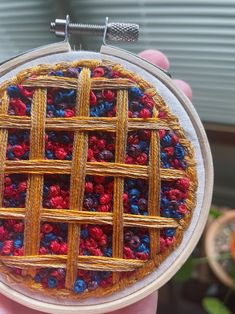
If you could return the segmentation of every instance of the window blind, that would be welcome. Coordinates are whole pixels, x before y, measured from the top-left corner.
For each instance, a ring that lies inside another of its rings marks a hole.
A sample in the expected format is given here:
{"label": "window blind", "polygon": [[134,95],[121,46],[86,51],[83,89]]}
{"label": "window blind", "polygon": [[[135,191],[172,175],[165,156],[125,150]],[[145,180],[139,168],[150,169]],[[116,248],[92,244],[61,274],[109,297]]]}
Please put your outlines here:
{"label": "window blind", "polygon": [[[170,71],[175,78],[182,78],[191,84],[193,91],[193,102],[203,121],[226,124],[235,124],[235,70],[235,0],[229,0],[222,1],[216,0],[88,0],[70,0],[64,1],[60,0],[13,0],[9,1],[0,0],[0,61],[26,50],[46,44],[56,40],[49,32],[49,23],[57,17],[62,18],[69,12],[74,21],[93,23],[104,23],[105,16],[109,16],[110,21],[118,21],[139,23],[141,28],[140,41],[134,44],[121,45],[126,49],[137,53],[144,49],[159,49],[166,53],[172,63]],[[92,37],[81,38],[84,48],[97,50],[100,45],[100,39]],[[74,38],[79,49],[80,38]]]}
{"label": "window blind", "polygon": [[1,0],[0,3],[0,62],[22,52],[51,42],[55,39],[53,37],[49,32],[49,28],[50,22],[56,17],[56,11],[54,1],[50,0],[20,0],[22,1],[13,0],[9,1]]}
{"label": "window blind", "polygon": [[[140,41],[133,45],[127,45],[123,47],[136,53],[144,49],[159,49],[167,54],[171,62],[171,67],[170,71],[175,78],[182,78],[191,84],[193,91],[193,102],[203,121],[231,124],[235,124],[235,16],[235,1],[203,0],[132,0],[79,0],[81,1],[71,0],[71,11],[79,22],[103,23],[106,15],[112,21],[119,21],[140,23],[141,28]],[[86,38],[85,46],[94,49],[98,47],[98,40]]]}

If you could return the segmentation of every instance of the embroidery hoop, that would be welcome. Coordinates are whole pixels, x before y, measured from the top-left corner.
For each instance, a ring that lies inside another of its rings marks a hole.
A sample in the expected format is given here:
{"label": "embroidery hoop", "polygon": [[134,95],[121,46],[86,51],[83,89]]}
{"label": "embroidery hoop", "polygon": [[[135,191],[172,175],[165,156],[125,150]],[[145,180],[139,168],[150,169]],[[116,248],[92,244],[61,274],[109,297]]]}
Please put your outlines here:
{"label": "embroidery hoop", "polygon": [[[216,239],[223,229],[227,228],[231,229],[230,230],[231,235],[233,230],[232,226],[234,226],[235,222],[235,215],[234,210],[228,210],[221,216],[218,219],[214,220],[208,228],[205,239],[205,250],[208,261],[209,264],[214,273],[223,284],[230,288],[234,288],[234,283],[233,279],[226,271],[221,264],[221,260],[217,259],[219,254],[218,249],[216,245]],[[228,246],[228,252],[229,250],[229,245],[231,240],[228,236],[228,243],[226,243]]]}
{"label": "embroidery hoop", "polygon": [[[195,211],[189,227],[185,234],[188,233],[188,240],[184,235],[184,240],[176,250],[164,261],[164,265],[158,268],[163,268],[161,275],[157,269],[157,279],[154,279],[152,274],[134,285],[120,292],[115,293],[114,295],[97,300],[83,301],[78,304],[63,305],[58,303],[54,305],[52,300],[40,300],[37,296],[31,297],[29,293],[16,291],[19,289],[14,290],[5,283],[0,283],[0,292],[22,304],[26,305],[32,308],[50,313],[60,313],[64,312],[71,313],[102,313],[120,308],[126,306],[135,302],[146,296],[166,283],[182,265],[188,257],[198,241],[205,225],[208,212],[211,201],[213,178],[212,160],[209,147],[205,133],[199,118],[194,108],[186,96],[174,86],[171,80],[164,72],[148,62],[132,54],[123,50],[105,45],[101,47],[100,54],[89,52],[72,52],[66,37],[64,42],[46,47],[40,48],[34,51],[18,57],[4,64],[0,70],[0,82],[10,77],[16,73],[22,68],[30,67],[34,64],[55,62],[72,60],[89,56],[89,58],[101,58],[117,61],[131,70],[135,71],[148,81],[158,85],[158,89],[169,105],[178,105],[171,107],[172,112],[177,114],[180,119],[180,124],[187,129],[186,135],[190,137],[194,137],[195,142],[198,143],[198,151],[196,154],[201,169],[198,173],[200,182],[198,190],[198,202],[200,199],[200,205]],[[181,110],[182,117],[179,114],[179,103],[184,107]],[[170,268],[168,267],[171,263],[170,256],[175,261]],[[10,71],[14,66],[22,64],[14,70]],[[29,64],[27,60],[33,60]],[[2,74],[9,72],[6,76]]]}

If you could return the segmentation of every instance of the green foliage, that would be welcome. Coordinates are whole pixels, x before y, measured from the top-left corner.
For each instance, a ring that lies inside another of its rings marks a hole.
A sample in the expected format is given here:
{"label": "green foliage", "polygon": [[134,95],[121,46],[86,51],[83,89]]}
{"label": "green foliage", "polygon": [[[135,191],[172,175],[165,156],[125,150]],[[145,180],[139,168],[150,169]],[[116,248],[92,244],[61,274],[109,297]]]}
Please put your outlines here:
{"label": "green foliage", "polygon": [[193,270],[194,268],[193,261],[192,257],[189,257],[189,258],[181,268],[176,274],[174,277],[174,279],[178,282],[184,282],[188,280],[192,277]]}
{"label": "green foliage", "polygon": [[[192,275],[195,268],[198,264],[207,263],[208,261],[207,257],[203,257],[195,258],[189,257],[189,258],[181,268],[176,274],[174,277],[174,280],[181,283],[186,281],[193,277],[192,276]],[[202,301],[202,305],[205,311],[209,314],[232,314],[232,313],[221,300],[215,297],[205,297]],[[209,213],[212,218],[216,219],[220,217],[223,213],[216,208],[211,208]],[[219,261],[220,259],[222,260],[226,259],[231,258],[230,253],[226,253],[226,254],[220,256]],[[231,274],[232,277],[235,285],[235,265],[234,263],[234,268]]]}
{"label": "green foliage", "polygon": [[209,214],[212,218],[216,219],[220,217],[223,213],[216,208],[211,207]]}
{"label": "green foliage", "polygon": [[218,298],[210,297],[205,297],[202,301],[203,308],[206,310],[208,314],[232,314],[232,313]]}

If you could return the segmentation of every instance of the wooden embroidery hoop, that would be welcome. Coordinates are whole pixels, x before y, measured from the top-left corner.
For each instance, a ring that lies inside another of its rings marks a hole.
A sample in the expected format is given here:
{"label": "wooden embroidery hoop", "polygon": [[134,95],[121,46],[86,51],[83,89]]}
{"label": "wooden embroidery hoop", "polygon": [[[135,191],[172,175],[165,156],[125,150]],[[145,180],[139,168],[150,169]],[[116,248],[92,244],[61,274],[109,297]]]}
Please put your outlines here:
{"label": "wooden embroidery hoop", "polygon": [[[186,247],[180,255],[174,260],[174,264],[169,268],[156,280],[146,285],[139,290],[125,296],[122,293],[118,299],[97,304],[87,305],[58,305],[47,302],[37,300],[14,290],[5,283],[0,282],[0,292],[5,295],[18,302],[31,308],[43,311],[49,313],[95,313],[93,312],[102,313],[121,308],[136,302],[162,286],[170,279],[186,260],[194,248],[198,241],[204,228],[206,221],[211,201],[213,181],[213,174],[212,159],[210,150],[204,130],[200,120],[194,108],[191,103],[185,95],[175,87],[171,80],[164,72],[148,62],[126,51],[109,46],[103,45],[100,51],[104,58],[111,56],[130,63],[136,65],[161,81],[178,100],[186,111],[192,123],[198,139],[203,159],[205,174],[205,188],[203,192],[203,196],[201,210],[191,237],[188,242]],[[0,69],[0,77],[7,73],[18,66],[35,59],[53,54],[71,52],[70,44],[66,41],[61,43],[52,45],[32,51],[16,58],[2,65]]]}
{"label": "wooden embroidery hoop", "polygon": [[206,255],[208,259],[208,262],[211,268],[215,274],[220,280],[222,283],[231,288],[234,288],[234,282],[233,278],[226,273],[217,259],[217,253],[215,245],[215,239],[223,227],[232,222],[234,222],[235,224],[235,214],[234,210],[230,210],[226,212],[220,217],[211,223],[206,233],[205,243],[205,247]]}

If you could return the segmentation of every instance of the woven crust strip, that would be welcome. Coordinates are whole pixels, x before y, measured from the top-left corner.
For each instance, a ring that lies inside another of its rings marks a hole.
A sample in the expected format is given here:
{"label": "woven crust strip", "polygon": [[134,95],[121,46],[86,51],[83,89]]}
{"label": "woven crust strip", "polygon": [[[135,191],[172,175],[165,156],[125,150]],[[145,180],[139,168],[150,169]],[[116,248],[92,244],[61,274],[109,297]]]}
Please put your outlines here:
{"label": "woven crust strip", "polygon": [[[71,161],[41,160],[32,161],[6,161],[5,172],[10,174],[15,172],[15,167],[18,167],[17,173],[33,173],[44,174],[42,173],[52,174],[56,173],[63,174],[70,174],[71,165]],[[127,177],[134,178],[148,178],[150,171],[149,166],[136,165],[122,164],[118,164],[110,162],[103,162],[99,164],[92,162],[87,162],[86,173],[88,175],[113,176]],[[160,171],[160,176],[161,180],[173,181],[180,178],[184,176],[185,172],[181,170],[173,169],[166,169],[162,168]]]}
{"label": "woven crust strip", "polygon": [[[67,89],[74,89],[78,88],[78,89],[82,88],[82,84],[78,82],[77,81],[77,80],[73,78],[61,77],[54,77],[46,76],[48,77],[42,76],[43,77],[39,77],[26,80],[23,86],[34,87],[42,87],[47,88],[48,86],[53,87]],[[111,79],[104,78],[98,79],[100,78],[90,78],[91,89],[96,90],[96,89],[100,90],[105,89],[117,89],[127,89],[131,87],[137,86],[136,84],[127,79],[120,78],[109,80]]]}
{"label": "woven crust strip", "polygon": [[[70,198],[70,210],[76,210],[74,209],[82,210],[86,171],[86,167],[88,144],[88,134],[82,131],[75,131],[74,135],[73,154],[72,165],[71,169],[70,190],[70,195],[73,195]],[[68,257],[67,264],[66,283],[66,288],[71,289],[73,286],[76,278],[77,266],[77,260],[79,252],[80,225],[74,224],[69,224],[68,231]],[[85,117],[89,115],[89,109],[90,89],[91,85],[90,78],[90,69],[84,68],[80,74],[78,80],[78,93],[76,105],[76,115]]]}
{"label": "woven crust strip", "polygon": [[[104,289],[98,288],[94,291],[85,293],[78,298],[105,295],[111,293],[142,278],[152,271],[181,241],[183,232],[190,220],[195,205],[196,173],[193,149],[191,144],[186,140],[183,130],[179,125],[177,118],[170,114],[169,110],[162,98],[157,93],[147,82],[116,64],[112,64],[113,69],[128,78],[115,80],[90,78],[90,70],[100,64],[111,64],[94,60],[83,60],[75,63],[62,63],[55,66],[53,70],[75,66],[84,67],[79,76],[78,80],[64,77],[49,77],[48,73],[52,66],[43,65],[23,71],[15,78],[2,84],[0,91],[4,93],[0,110],[0,136],[2,140],[0,158],[1,171],[0,176],[0,184],[4,173],[25,173],[30,175],[26,208],[0,208],[0,218],[7,219],[25,219],[26,228],[25,233],[25,256],[0,256],[3,274],[8,272],[5,266],[25,269],[29,268],[34,269],[38,267],[67,268],[66,287],[71,289],[76,278],[77,269],[108,271],[114,271],[114,285]],[[83,209],[84,184],[86,175],[105,176],[114,176],[114,204],[113,213],[89,212]],[[186,176],[190,181],[190,186],[186,204],[190,213],[184,218],[178,219],[160,217],[160,187],[161,181],[172,181]],[[79,256],[79,237],[81,224],[95,224],[113,225],[113,257]],[[58,210],[42,208],[41,195],[44,174],[59,174],[71,174],[70,183],[70,203],[69,210],[63,209]],[[68,223],[68,255],[38,255],[39,237],[39,226],[41,221],[47,221]],[[187,149],[187,170],[166,169],[160,168],[158,129],[167,130],[172,129],[179,136],[181,144]],[[45,118],[45,100],[46,90],[49,86],[78,89],[76,117],[70,118]],[[125,177],[134,178],[149,179],[149,190],[148,216],[123,214],[122,196]],[[122,259],[123,233],[124,226],[143,227],[149,228],[151,240],[151,260],[145,262],[140,260]],[[74,130],[73,161],[44,160],[44,142],[45,128],[49,130]],[[86,162],[88,142],[87,131],[102,130],[109,132],[116,132],[116,139],[115,162]],[[148,166],[124,164],[125,151],[127,132],[142,128],[151,130],[150,153],[150,161]],[[32,109],[32,120],[28,117],[14,117],[7,114],[8,100],[5,90],[9,84],[19,84],[36,87]],[[103,118],[89,118],[89,97],[91,88],[96,89],[108,88],[117,90],[117,117]],[[30,160],[10,161],[5,161],[5,151],[7,143],[7,128],[21,128],[31,129],[31,151]],[[154,98],[156,108],[154,112],[153,118],[141,119],[127,117],[128,104],[127,91],[131,86],[138,86]],[[163,253],[159,253],[159,229],[168,227],[177,229],[175,245]],[[27,281],[30,287],[44,293],[45,289],[28,277]],[[65,289],[57,291],[60,296],[76,298],[71,292]],[[162,120],[157,119],[157,108],[166,111],[166,118]],[[120,278],[117,273],[135,270],[128,278]],[[23,283],[24,279],[8,273],[8,280],[16,280]],[[35,189],[38,195],[35,203],[31,206],[33,200],[31,192]],[[32,121],[35,115],[40,117],[39,121]],[[32,133],[38,128],[42,131],[38,134]],[[53,295],[53,291],[46,290],[47,295]],[[34,79],[28,76],[40,74]],[[32,134],[36,135],[32,142]],[[0,193],[0,200],[2,200],[2,193]]]}
{"label": "woven crust strip", "polygon": [[[160,213],[160,179],[158,173],[160,166],[160,146],[159,135],[156,129],[151,131],[150,145],[150,149],[149,156],[150,154],[149,163],[149,195],[148,204],[149,212],[148,210],[150,216],[158,216]],[[150,234],[150,253],[151,258],[157,266],[158,260],[158,254],[160,250],[160,234],[158,229],[149,230]],[[157,116],[156,107],[153,111],[153,116],[155,117]]]}
{"label": "woven crust strip", "polygon": [[[3,201],[3,197],[4,175],[6,158],[6,154],[5,154],[7,146],[8,136],[8,131],[6,128],[2,128],[1,130],[0,128],[0,141],[2,148],[2,150],[0,150],[0,205],[2,205]],[[7,114],[9,103],[9,99],[6,91],[4,91],[3,94],[1,92],[0,95],[2,94],[2,99],[0,103],[0,115],[5,114]]]}
{"label": "woven crust strip", "polygon": [[[93,130],[111,132],[115,132],[116,128],[117,119],[115,117],[111,119],[106,117],[101,117],[97,118],[93,117],[74,117],[70,118],[56,118],[56,120],[53,118],[46,118],[46,128],[49,130],[56,130],[77,131],[75,130],[91,131]],[[168,125],[167,122],[161,121],[157,118],[147,118],[143,123],[143,119],[137,118],[128,118],[128,130],[142,130],[143,128],[148,130],[157,130],[162,129],[169,130],[173,127],[177,128],[178,124],[174,124]],[[21,117],[5,115],[0,115],[0,129],[9,129],[13,128],[22,129],[30,129],[30,118],[26,117]]]}
{"label": "woven crust strip", "polygon": [[[30,174],[28,180],[28,187],[26,199],[25,224],[24,241],[24,255],[39,255],[40,237],[40,213],[42,205],[43,185],[44,179],[42,174]],[[30,159],[35,160],[39,160],[44,158],[44,147],[45,129],[46,107],[46,89],[37,89],[34,94],[32,103],[31,120],[31,131],[30,135],[31,139],[30,141],[31,145],[30,150]]]}
{"label": "woven crust strip", "polygon": [[[96,212],[81,211],[62,209],[58,210],[52,209],[41,209],[41,213],[40,217],[42,221],[59,222],[64,222],[86,224],[94,224],[96,223],[102,225],[113,225],[113,213],[107,213],[104,217],[104,213]],[[175,219],[156,216],[151,216],[135,215],[135,217],[131,214],[123,214],[123,225],[126,227],[140,227],[153,228],[160,229],[164,227],[173,228],[177,228],[182,229],[184,226],[184,222],[180,220]],[[23,219],[25,214],[25,210],[21,208],[0,208],[0,219]]]}
{"label": "woven crust strip", "polygon": [[[123,254],[123,201],[122,199],[124,191],[124,177],[114,177],[114,190],[113,221],[113,258],[122,258]],[[119,90],[117,93],[117,117],[116,136],[115,159],[115,163],[124,163],[125,159],[126,145],[127,140],[128,124],[128,95],[127,91],[123,91]],[[114,282],[119,281],[119,275],[114,272],[113,277]]]}
{"label": "woven crust strip", "polygon": [[[119,273],[125,271],[132,271],[144,265],[143,261],[132,259],[127,260],[120,258],[111,259],[106,257],[98,257],[94,256],[91,261],[90,257],[84,256],[79,256],[77,260],[76,268],[87,270],[88,266],[90,270],[103,271],[104,267],[105,270]],[[51,255],[45,255],[42,261],[39,256],[27,256],[29,257],[15,256],[14,258],[4,257],[4,262],[7,266],[11,267],[15,267],[28,268],[28,267],[35,268],[39,267],[62,268],[66,268],[66,261],[67,257],[62,255],[53,256]]]}

